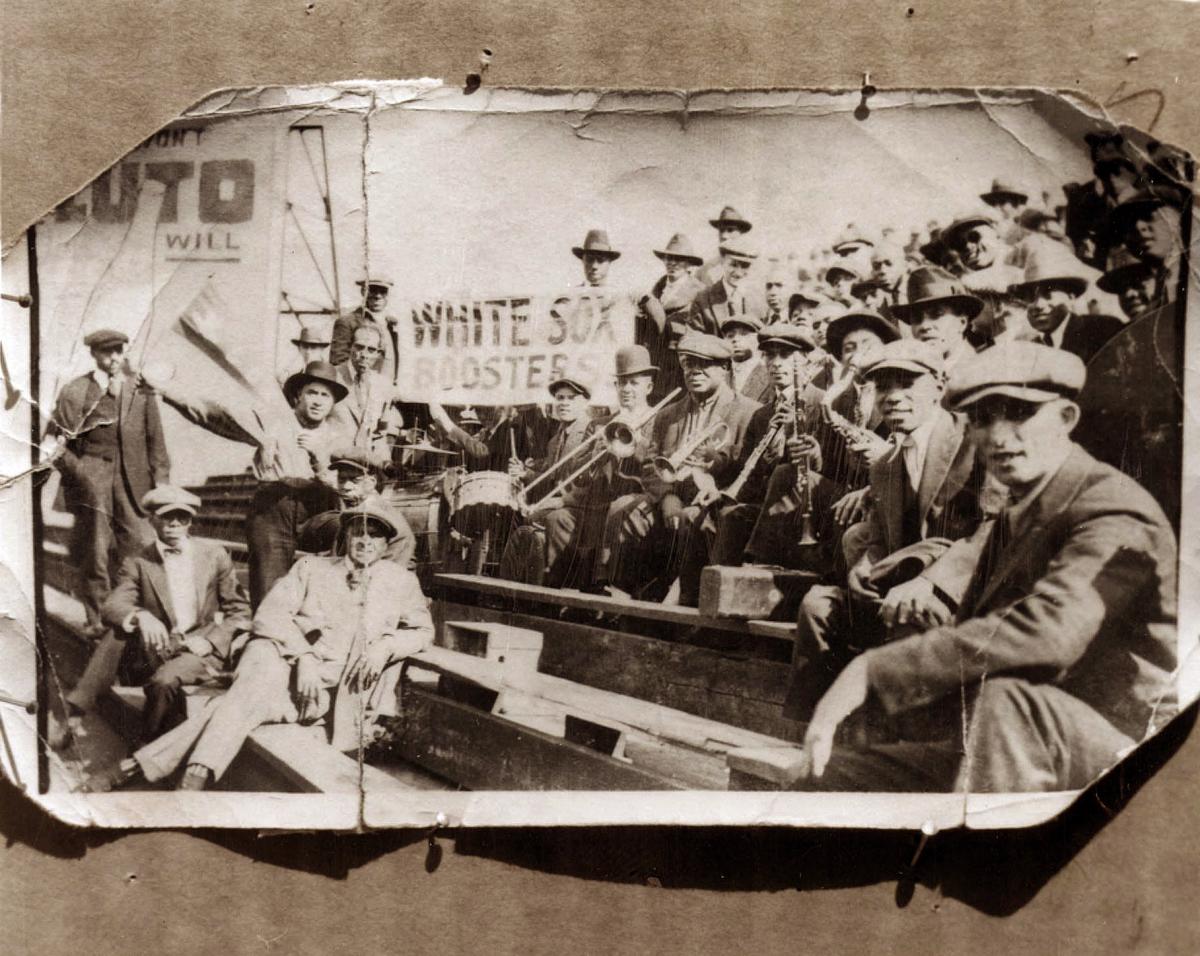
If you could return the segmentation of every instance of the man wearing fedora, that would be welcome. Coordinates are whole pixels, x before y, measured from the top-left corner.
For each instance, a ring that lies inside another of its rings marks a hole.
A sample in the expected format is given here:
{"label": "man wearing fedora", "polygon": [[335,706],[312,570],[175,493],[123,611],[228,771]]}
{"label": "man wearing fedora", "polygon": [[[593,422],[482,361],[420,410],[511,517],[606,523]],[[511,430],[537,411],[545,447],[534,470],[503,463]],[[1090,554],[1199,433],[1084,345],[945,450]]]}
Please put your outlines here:
{"label": "man wearing fedora", "polygon": [[293,562],[298,529],[310,516],[336,507],[335,478],[329,466],[331,449],[353,443],[353,431],[331,413],[349,392],[330,363],[313,362],[302,372],[291,375],[282,388],[291,413],[276,416],[271,408],[237,408],[225,401],[162,390],[162,399],[188,420],[220,436],[256,447],[252,469],[259,482],[246,517],[246,538],[249,551],[250,598],[253,609],[259,605],[273,584],[286,573]]}
{"label": "man wearing fedora", "polygon": [[1084,273],[1086,267],[1065,247],[1054,243],[1038,247],[1027,262],[1023,281],[1009,286],[1009,293],[1027,305],[1029,323],[1041,344],[1073,353],[1086,363],[1114,335],[1122,329],[1123,323],[1115,317],[1077,311],[1077,303],[1090,284]]}
{"label": "man wearing fedora", "polygon": [[961,283],[943,269],[934,266],[916,268],[909,276],[907,287],[907,303],[892,307],[891,312],[894,317],[910,326],[914,338],[931,345],[939,351],[946,370],[952,369],[975,351],[966,337],[972,323],[984,309],[983,300],[967,291]]}
{"label": "man wearing fedora", "polygon": [[1162,291],[1159,287],[1159,274],[1153,263],[1134,256],[1122,246],[1118,246],[1110,253],[1107,270],[1096,284],[1101,290],[1116,296],[1126,318],[1132,321],[1158,307],[1163,301]]}
{"label": "man wearing fedora", "polygon": [[166,779],[185,766],[178,790],[204,790],[221,778],[251,732],[265,723],[313,723],[324,718],[332,747],[344,752],[355,750],[370,739],[371,725],[377,717],[395,713],[395,687],[399,674],[395,665],[432,642],[433,626],[428,604],[414,573],[382,557],[397,528],[394,510],[378,496],[342,513],[337,554],[304,557],[289,570],[254,614],[250,637],[239,657],[233,684],[225,695],[210,700],[205,708],[121,762],[87,781],[86,790],[103,791],[126,785],[140,778],[153,782]]}
{"label": "man wearing fedora", "polygon": [[717,233],[718,254],[704,262],[695,275],[705,288],[720,277],[722,261],[719,249],[728,242],[735,241],[753,229],[752,223],[732,206],[726,204],[714,218],[709,220],[709,224]]}
{"label": "man wearing fedora", "polygon": [[1018,242],[1023,235],[1023,228],[1019,221],[1029,199],[1028,194],[1003,179],[995,178],[988,191],[980,195],[980,199],[995,212],[1001,238],[1011,244]]}
{"label": "man wearing fedora", "polygon": [[363,302],[352,311],[338,317],[333,326],[332,339],[328,361],[335,365],[346,362],[350,357],[353,333],[360,325],[369,324],[379,329],[382,351],[375,359],[374,369],[383,374],[387,382],[394,382],[398,371],[398,353],[400,345],[398,339],[397,320],[386,313],[388,297],[393,284],[387,278],[369,278],[357,280],[363,296]]}
{"label": "man wearing fedora", "polygon": [[140,501],[152,487],[168,482],[170,464],[157,403],[148,390],[139,387],[126,362],[127,335],[117,330],[101,329],[88,333],[83,342],[90,352],[96,368],[64,385],[56,401],[47,433],[56,437],[60,450],[53,463],[62,476],[62,490],[66,506],[74,517],[70,553],[81,577],[80,597],[85,609],[89,637],[103,632],[99,611],[109,592],[115,564],[154,538]]}
{"label": "man wearing fedora", "polygon": [[653,400],[657,400],[682,384],[674,347],[687,328],[688,313],[695,298],[705,287],[692,273],[702,262],[701,256],[696,255],[688,237],[676,232],[662,248],[653,250],[654,255],[663,263],[664,274],[656,280],[650,291],[639,302],[635,342],[647,348],[652,361],[660,370]]}
{"label": "man wearing fedora", "polygon": [[332,339],[329,335],[318,331],[315,327],[306,325],[301,330],[297,337],[290,340],[297,352],[297,360],[287,366],[278,376],[280,386],[292,374],[297,371],[302,371],[310,363],[314,361],[329,361],[329,353]]}
{"label": "man wearing fedora", "polygon": [[572,247],[572,253],[581,263],[584,275],[584,286],[589,289],[601,289],[606,287],[609,270],[613,262],[620,257],[621,252],[611,246],[607,232],[602,229],[589,229],[582,245]]}
{"label": "man wearing fedora", "polygon": [[953,261],[961,268],[962,281],[970,290],[978,292],[1002,292],[1019,279],[1020,269],[1011,263],[1012,249],[999,234],[995,216],[989,212],[985,214],[971,214],[955,220],[940,231],[940,241]]}
{"label": "man wearing fedora", "polygon": [[765,303],[748,291],[748,276],[758,256],[757,250],[740,234],[725,241],[720,248],[721,262],[721,275],[710,285],[697,294],[690,307],[687,324],[691,329],[709,335],[719,336],[721,322],[730,316],[752,313],[761,315],[765,310]]}
{"label": "man wearing fedora", "polygon": [[[819,701],[806,731],[804,757],[794,784],[801,789],[1025,793],[1083,789],[1174,714],[1177,653],[1176,539],[1160,508],[1136,481],[1091,457],[1070,438],[1081,413],[1075,400],[1086,379],[1085,367],[1077,355],[1022,341],[995,347],[955,370],[947,390],[947,407],[967,415],[970,432],[991,473],[1008,491],[1008,503],[969,538],[958,541],[916,579],[896,611],[898,621],[915,625],[916,633],[868,650],[851,660]],[[861,748],[833,743],[838,726],[865,705],[898,733],[898,741]]]}
{"label": "man wearing fedora", "polygon": [[1186,252],[1183,241],[1181,205],[1177,190],[1160,187],[1148,187],[1132,194],[1112,210],[1105,231],[1111,245],[1123,245],[1135,257],[1152,265],[1158,273],[1158,281],[1165,304],[1172,304],[1180,300],[1187,278],[1184,266]]}

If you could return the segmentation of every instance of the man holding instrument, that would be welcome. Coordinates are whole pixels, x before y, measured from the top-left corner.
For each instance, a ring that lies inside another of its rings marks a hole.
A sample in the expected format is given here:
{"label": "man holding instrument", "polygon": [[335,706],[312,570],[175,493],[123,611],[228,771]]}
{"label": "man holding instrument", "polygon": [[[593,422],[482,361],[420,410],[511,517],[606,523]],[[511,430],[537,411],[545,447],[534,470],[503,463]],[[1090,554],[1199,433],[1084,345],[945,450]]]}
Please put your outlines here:
{"label": "man holding instrument", "polygon": [[678,349],[687,395],[664,409],[655,419],[641,476],[643,491],[618,497],[608,509],[597,576],[597,586],[611,586],[653,600],[664,599],[677,575],[696,521],[703,509],[697,502],[704,491],[711,502],[718,486],[731,480],[749,423],[759,404],[732,391],[728,369],[732,351],[727,343],[713,335],[690,331],[681,338]]}

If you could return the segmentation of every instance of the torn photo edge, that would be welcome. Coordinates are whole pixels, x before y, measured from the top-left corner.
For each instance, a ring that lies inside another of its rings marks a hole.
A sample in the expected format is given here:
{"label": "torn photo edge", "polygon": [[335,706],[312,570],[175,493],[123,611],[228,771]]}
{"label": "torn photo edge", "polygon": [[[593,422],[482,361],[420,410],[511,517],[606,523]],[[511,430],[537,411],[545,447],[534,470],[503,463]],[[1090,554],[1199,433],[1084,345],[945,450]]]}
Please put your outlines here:
{"label": "torn photo edge", "polygon": [[[9,779],[58,818],[79,826],[127,827],[194,826],[347,830],[361,828],[450,826],[636,824],[825,826],[911,829],[923,826],[999,829],[1032,825],[1053,818],[1077,798],[1079,790],[1047,793],[827,794],[793,792],[525,791],[464,791],[372,788],[368,765],[357,761],[360,789],[343,793],[116,792],[97,795],[42,789],[48,777],[47,718],[45,680],[54,669],[37,636],[46,611],[39,581],[43,517],[32,477],[41,464],[42,421],[32,411],[51,399],[40,393],[42,340],[56,331],[37,310],[36,268],[30,268],[29,246],[7,250],[3,289],[8,296],[33,296],[32,306],[5,300],[4,370],[9,399],[6,405],[2,511],[7,532],[0,587],[3,628],[0,716],[5,735],[0,760]],[[267,87],[215,92],[184,113],[182,120],[227,120],[283,112],[374,117],[387,110],[459,111],[474,114],[539,111],[571,116],[578,132],[594,116],[667,114],[686,131],[689,118],[710,114],[799,117],[854,112],[865,100],[860,90],[676,91],[577,91],[486,88],[471,96],[431,80],[392,83],[354,82],[299,88]],[[1184,389],[1182,509],[1179,539],[1179,666],[1177,684],[1181,708],[1195,701],[1200,683],[1195,630],[1197,594],[1194,513],[1196,428]],[[878,91],[870,98],[870,111],[956,106],[990,108],[1053,96],[1102,128],[1116,128],[1096,105],[1078,96],[1038,90],[961,90]],[[1182,348],[1186,376],[1195,366],[1195,336],[1187,336]],[[1187,318],[1196,319],[1195,295],[1187,296]]]}

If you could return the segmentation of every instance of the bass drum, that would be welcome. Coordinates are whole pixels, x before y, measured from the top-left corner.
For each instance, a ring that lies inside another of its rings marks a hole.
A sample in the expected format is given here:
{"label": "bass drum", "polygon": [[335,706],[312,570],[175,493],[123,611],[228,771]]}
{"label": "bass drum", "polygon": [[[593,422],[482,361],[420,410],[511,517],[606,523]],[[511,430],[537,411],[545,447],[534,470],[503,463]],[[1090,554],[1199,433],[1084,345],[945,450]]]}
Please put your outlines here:
{"label": "bass drum", "polygon": [[465,474],[452,483],[448,493],[451,526],[461,534],[473,537],[511,522],[519,508],[519,496],[520,486],[517,480],[504,472],[485,471]]}
{"label": "bass drum", "polygon": [[438,539],[440,510],[442,506],[442,475],[431,475],[415,480],[390,484],[382,491],[382,495],[389,504],[398,511],[408,524],[416,539],[415,559],[418,571],[426,569],[439,555]]}
{"label": "bass drum", "polygon": [[1074,436],[1091,454],[1135,479],[1155,497],[1175,529],[1179,527],[1182,488],[1183,390],[1182,330],[1180,310],[1173,304],[1156,309],[1134,320],[1100,349],[1087,365],[1087,379],[1078,401],[1083,414]]}

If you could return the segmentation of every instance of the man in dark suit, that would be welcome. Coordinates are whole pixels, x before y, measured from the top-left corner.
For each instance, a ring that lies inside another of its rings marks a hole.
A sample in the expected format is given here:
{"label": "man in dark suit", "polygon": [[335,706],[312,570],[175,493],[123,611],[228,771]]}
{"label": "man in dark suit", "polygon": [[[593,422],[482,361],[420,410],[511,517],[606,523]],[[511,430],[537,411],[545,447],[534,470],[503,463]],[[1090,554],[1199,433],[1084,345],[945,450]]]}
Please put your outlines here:
{"label": "man in dark suit", "polygon": [[735,392],[761,404],[773,400],[773,389],[771,376],[758,351],[758,335],[764,326],[759,317],[750,313],[730,317],[722,321],[720,327],[721,337],[730,344],[732,352],[731,383]]}
{"label": "man in dark suit", "polygon": [[688,314],[688,324],[691,329],[710,335],[719,336],[722,322],[731,316],[751,314],[760,315],[766,312],[765,301],[747,291],[749,284],[747,278],[757,257],[757,250],[741,235],[736,235],[723,242],[720,247],[722,275],[695,296]]}
{"label": "man in dark suit", "polygon": [[1116,317],[1076,312],[1076,302],[1088,290],[1089,280],[1083,276],[1083,265],[1061,244],[1047,243],[1036,247],[1026,264],[1024,281],[1009,286],[1009,294],[1028,305],[1028,322],[1038,336],[1037,343],[1071,352],[1087,363],[1104,344],[1122,329],[1123,323]]}
{"label": "man in dark suit", "polygon": [[[994,792],[1054,791],[1083,788],[1172,715],[1176,708],[1176,540],[1160,508],[1138,483],[1090,456],[1070,438],[1080,414],[1074,399],[1085,382],[1084,363],[1071,353],[1020,341],[993,348],[958,370],[949,386],[947,404],[968,414],[971,432],[991,473],[1009,492],[1008,504],[912,582],[896,619],[922,627],[919,632],[865,652],[848,664],[820,701],[806,732],[805,757],[795,784],[801,788]],[[941,713],[943,734],[861,749],[833,745],[837,726],[870,700],[892,720]],[[964,700],[970,716],[965,735],[962,730]]]}
{"label": "man in dark suit", "polygon": [[934,346],[912,340],[899,340],[880,347],[863,372],[875,386],[879,404],[893,439],[893,452],[869,467],[869,483],[874,504],[865,525],[851,528],[843,545],[849,570],[846,588],[823,584],[810,589],[801,603],[795,658],[800,668],[788,704],[788,711],[804,717],[841,666],[866,648],[883,642],[893,618],[893,588],[916,575],[955,541],[972,533],[982,519],[978,495],[982,477],[977,471],[975,447],[965,434],[965,420],[941,408],[945,380],[942,357]]}
{"label": "man in dark suit", "polygon": [[237,579],[231,559],[222,545],[190,536],[191,523],[201,503],[199,498],[183,489],[164,484],[148,492],[141,501],[156,531],[156,540],[122,562],[115,585],[103,608],[103,619],[125,645],[124,659],[130,680],[144,683],[147,701],[143,716],[143,740],[150,741],[185,718],[183,687],[214,679],[231,669],[235,635],[249,626],[249,601]]}
{"label": "man in dark suit", "polygon": [[[729,383],[730,346],[720,338],[692,331],[684,335],[678,348],[688,395],[664,408],[655,419],[641,477],[644,491],[618,497],[607,510],[597,582],[659,601],[668,594],[703,508],[698,501],[732,479],[751,418],[759,404],[734,393]],[[655,458],[670,459],[675,474],[655,466]]]}
{"label": "man in dark suit", "polygon": [[392,281],[380,278],[369,278],[356,281],[363,295],[363,303],[350,312],[339,316],[334,323],[328,361],[335,366],[350,360],[354,331],[364,325],[371,325],[379,330],[382,350],[374,359],[372,367],[390,383],[395,383],[398,365],[397,356],[400,346],[398,341],[397,320],[386,312]]}
{"label": "man in dark suit", "polygon": [[103,328],[86,336],[83,343],[90,349],[97,368],[69,382],[59,394],[49,429],[60,438],[61,452],[54,464],[62,475],[64,499],[75,520],[71,554],[80,570],[88,631],[94,637],[103,632],[99,610],[110,590],[114,549],[117,560],[135,552],[154,536],[139,502],[152,487],[168,482],[170,465],[158,407],[153,396],[137,388],[126,364],[127,335]]}

